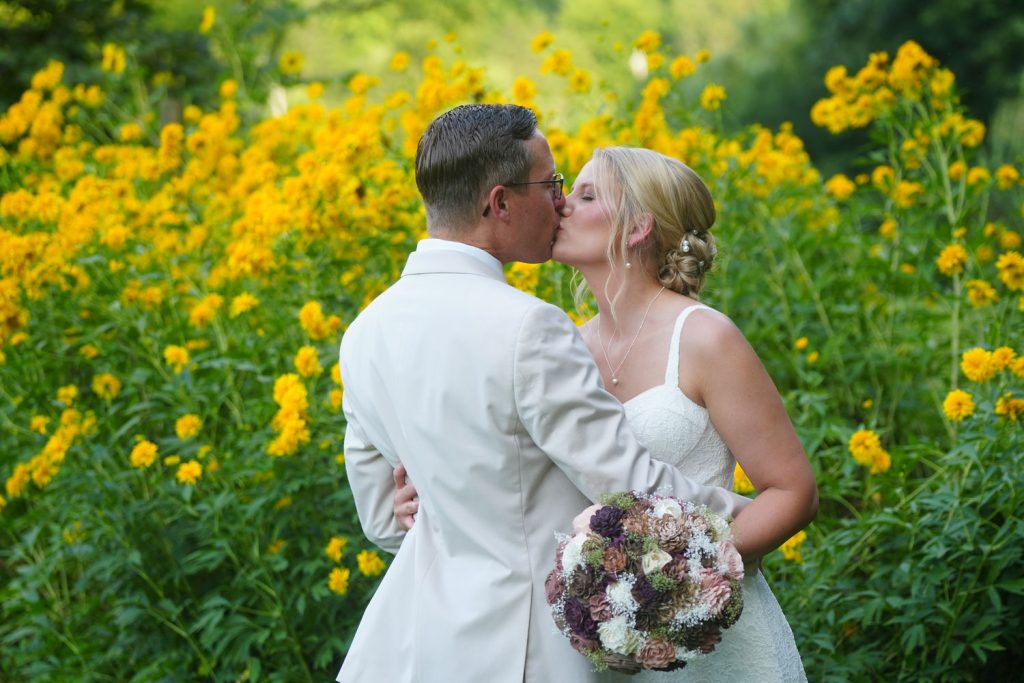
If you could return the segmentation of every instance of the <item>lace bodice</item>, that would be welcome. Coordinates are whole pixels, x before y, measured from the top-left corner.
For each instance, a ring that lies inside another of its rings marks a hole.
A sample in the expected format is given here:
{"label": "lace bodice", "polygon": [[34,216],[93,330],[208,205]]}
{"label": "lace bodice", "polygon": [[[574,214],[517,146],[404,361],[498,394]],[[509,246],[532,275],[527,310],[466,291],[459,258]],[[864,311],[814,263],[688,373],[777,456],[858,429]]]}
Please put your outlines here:
{"label": "lace bodice", "polygon": [[692,401],[678,386],[681,331],[687,318],[694,310],[713,310],[703,305],[694,305],[683,310],[676,320],[670,345],[663,384],[651,388],[625,402],[624,406],[628,421],[638,440],[648,448],[653,458],[676,466],[682,473],[703,484],[732,489],[735,459],[711,422],[708,410]]}

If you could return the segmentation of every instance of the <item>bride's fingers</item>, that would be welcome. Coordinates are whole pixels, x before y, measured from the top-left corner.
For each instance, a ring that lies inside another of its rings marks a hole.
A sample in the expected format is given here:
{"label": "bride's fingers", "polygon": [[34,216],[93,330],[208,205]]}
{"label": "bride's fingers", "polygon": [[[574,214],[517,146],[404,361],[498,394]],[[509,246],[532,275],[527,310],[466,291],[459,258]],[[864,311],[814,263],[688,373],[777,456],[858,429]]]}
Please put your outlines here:
{"label": "bride's fingers", "polygon": [[407,473],[404,465],[400,464],[393,470],[393,478],[397,489],[401,490],[406,484]]}

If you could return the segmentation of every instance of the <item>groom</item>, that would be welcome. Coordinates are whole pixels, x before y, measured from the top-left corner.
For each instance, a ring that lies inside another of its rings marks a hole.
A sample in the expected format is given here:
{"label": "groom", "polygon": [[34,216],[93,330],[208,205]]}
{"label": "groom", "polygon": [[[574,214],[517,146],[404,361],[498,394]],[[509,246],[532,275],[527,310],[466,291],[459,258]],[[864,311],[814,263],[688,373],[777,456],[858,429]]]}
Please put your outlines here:
{"label": "groom", "polygon": [[[501,265],[513,261],[539,263],[548,260],[564,199],[551,152],[531,110],[511,105],[465,105],[433,120],[418,144],[415,179],[425,202],[429,235],[409,257],[401,279],[363,311],[346,331],[341,346],[341,371],[344,381],[345,463],[359,518],[369,540],[397,555],[366,610],[337,680],[347,683],[432,681],[506,683],[594,680],[589,661],[575,652],[555,629],[545,598],[544,580],[553,565],[557,531],[567,531],[574,516],[606,492],[671,486],[673,495],[702,502],[731,517],[748,501],[725,490],[699,486],[669,466],[651,459],[627,427],[621,405],[602,388],[597,369],[575,327],[564,312],[506,284]],[[421,499],[416,524],[406,535],[392,515],[393,469],[403,463]]]}

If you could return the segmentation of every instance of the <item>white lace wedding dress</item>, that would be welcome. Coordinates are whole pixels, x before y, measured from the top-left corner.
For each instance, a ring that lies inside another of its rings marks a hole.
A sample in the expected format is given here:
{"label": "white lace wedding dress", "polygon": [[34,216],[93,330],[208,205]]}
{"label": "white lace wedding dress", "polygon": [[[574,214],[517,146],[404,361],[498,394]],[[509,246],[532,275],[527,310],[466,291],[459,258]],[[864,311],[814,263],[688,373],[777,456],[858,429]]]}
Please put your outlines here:
{"label": "white lace wedding dress", "polygon": [[[607,680],[620,680],[635,683],[668,683],[697,681],[771,683],[776,682],[807,681],[792,632],[780,607],[761,572],[743,580],[744,609],[738,622],[723,632],[721,642],[712,653],[689,662],[685,668],[672,672],[645,672],[632,676],[607,675]],[[682,472],[700,483],[732,489],[735,459],[711,422],[707,410],[690,400],[678,387],[679,344],[683,324],[691,311],[709,308],[697,304],[684,310],[675,323],[663,385],[654,387],[625,402],[625,409],[630,426],[654,458],[674,465]]]}

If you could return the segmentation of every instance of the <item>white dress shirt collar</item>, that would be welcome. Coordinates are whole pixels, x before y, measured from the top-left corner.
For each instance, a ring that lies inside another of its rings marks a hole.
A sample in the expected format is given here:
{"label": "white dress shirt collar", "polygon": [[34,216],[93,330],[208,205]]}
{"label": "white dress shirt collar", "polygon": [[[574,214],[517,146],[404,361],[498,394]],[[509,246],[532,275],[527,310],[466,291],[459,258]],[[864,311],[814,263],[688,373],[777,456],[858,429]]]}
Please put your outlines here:
{"label": "white dress shirt collar", "polygon": [[449,250],[461,252],[472,256],[497,273],[504,281],[504,273],[501,262],[491,254],[479,248],[461,242],[432,238],[428,238],[420,241],[417,246],[416,252]]}

